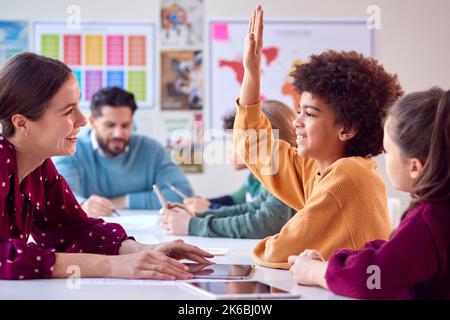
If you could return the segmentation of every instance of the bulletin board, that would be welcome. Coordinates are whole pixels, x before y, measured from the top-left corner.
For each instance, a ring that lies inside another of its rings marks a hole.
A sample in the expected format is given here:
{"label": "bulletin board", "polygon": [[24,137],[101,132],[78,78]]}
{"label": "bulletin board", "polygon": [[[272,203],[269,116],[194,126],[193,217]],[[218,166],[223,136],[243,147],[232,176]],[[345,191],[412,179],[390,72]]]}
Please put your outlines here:
{"label": "bulletin board", "polygon": [[81,92],[80,106],[84,107],[88,106],[93,93],[99,89],[105,87],[117,86],[133,93],[140,108],[153,108],[155,104],[156,80],[156,25],[152,23],[139,23],[91,22],[83,22],[79,28],[68,26],[66,22],[46,22],[34,21],[33,26],[33,44],[34,52],[63,61],[71,68],[79,83]]}

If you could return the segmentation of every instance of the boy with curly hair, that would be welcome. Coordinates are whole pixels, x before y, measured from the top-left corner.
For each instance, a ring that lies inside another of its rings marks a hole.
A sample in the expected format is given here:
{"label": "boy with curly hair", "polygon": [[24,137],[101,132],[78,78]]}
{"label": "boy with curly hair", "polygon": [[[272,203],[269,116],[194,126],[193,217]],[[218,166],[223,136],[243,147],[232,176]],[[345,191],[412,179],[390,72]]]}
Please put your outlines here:
{"label": "boy with curly hair", "polygon": [[[263,12],[259,5],[250,20],[243,61],[245,72],[237,109],[234,138],[235,148],[250,170],[272,194],[298,211],[281,230],[279,234],[265,238],[254,247],[253,258],[257,263],[268,267],[288,269],[288,256],[299,254],[309,247],[318,250],[326,260],[337,248],[361,249],[366,242],[375,239],[387,239],[392,231],[387,208],[386,187],[376,172],[376,164],[372,157],[382,153],[383,123],[388,107],[403,93],[395,75],[388,74],[380,64],[355,52],[343,52],[329,51],[316,55],[312,55],[308,61],[296,67],[294,74],[294,86],[302,95],[297,117],[294,122],[297,138],[297,148],[274,138],[270,124],[261,112],[259,100],[260,88],[260,68],[263,28]],[[267,166],[278,169],[267,174]],[[252,134],[255,130],[266,134]],[[260,151],[269,145],[265,153]]]}

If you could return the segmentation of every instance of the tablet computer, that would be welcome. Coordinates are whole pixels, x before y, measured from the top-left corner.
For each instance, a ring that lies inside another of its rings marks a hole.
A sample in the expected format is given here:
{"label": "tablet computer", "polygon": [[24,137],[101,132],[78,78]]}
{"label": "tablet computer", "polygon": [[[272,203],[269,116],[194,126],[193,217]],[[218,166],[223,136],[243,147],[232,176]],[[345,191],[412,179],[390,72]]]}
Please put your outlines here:
{"label": "tablet computer", "polygon": [[219,281],[197,282],[182,282],[181,284],[184,288],[189,289],[207,298],[218,299],[289,299],[300,298],[300,294],[292,293],[288,291],[273,287],[258,281],[247,281]]}
{"label": "tablet computer", "polygon": [[254,270],[254,265],[223,264],[208,264],[188,263],[184,263],[189,267],[189,272],[193,274],[194,278],[205,279],[244,279],[249,278],[253,274]]}

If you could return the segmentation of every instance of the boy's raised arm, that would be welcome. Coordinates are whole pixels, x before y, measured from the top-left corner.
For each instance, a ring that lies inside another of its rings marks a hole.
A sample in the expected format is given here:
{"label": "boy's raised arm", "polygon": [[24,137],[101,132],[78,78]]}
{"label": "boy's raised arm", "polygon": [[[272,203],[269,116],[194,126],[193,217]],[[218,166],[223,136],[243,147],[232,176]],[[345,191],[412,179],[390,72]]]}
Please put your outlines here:
{"label": "boy's raised arm", "polygon": [[244,106],[256,104],[259,100],[260,90],[260,70],[261,56],[263,41],[263,11],[261,6],[257,6],[254,10],[249,22],[248,33],[245,42],[243,61],[244,71],[244,75],[239,98],[239,105]]}

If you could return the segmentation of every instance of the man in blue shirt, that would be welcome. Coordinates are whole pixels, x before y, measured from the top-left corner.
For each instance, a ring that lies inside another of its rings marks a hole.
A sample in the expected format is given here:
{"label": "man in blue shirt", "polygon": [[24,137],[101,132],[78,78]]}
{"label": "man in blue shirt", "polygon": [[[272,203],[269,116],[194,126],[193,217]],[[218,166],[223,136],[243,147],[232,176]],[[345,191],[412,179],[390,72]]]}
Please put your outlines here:
{"label": "man in blue shirt", "polygon": [[73,156],[55,157],[54,161],[58,170],[66,179],[78,200],[88,215],[95,216],[110,216],[115,209],[160,209],[161,207],[157,197],[152,188],[153,184],[157,184],[168,201],[182,202],[181,198],[169,189],[165,182],[172,184],[188,196],[192,195],[192,190],[182,170],[172,162],[161,145],[153,139],[138,135],[132,134],[132,118],[137,107],[133,95],[122,89],[115,87],[98,90],[93,96],[91,102],[91,115],[89,119],[92,129],[87,130],[79,135],[77,143],[77,151]]}

